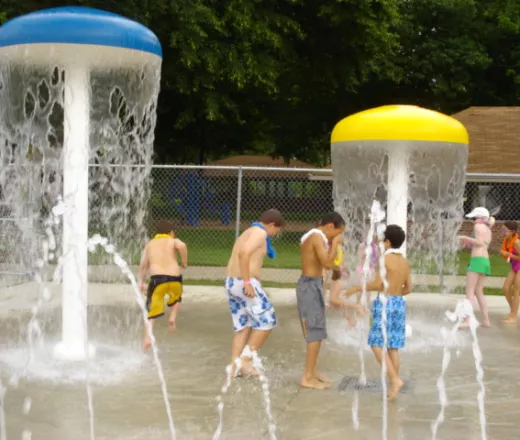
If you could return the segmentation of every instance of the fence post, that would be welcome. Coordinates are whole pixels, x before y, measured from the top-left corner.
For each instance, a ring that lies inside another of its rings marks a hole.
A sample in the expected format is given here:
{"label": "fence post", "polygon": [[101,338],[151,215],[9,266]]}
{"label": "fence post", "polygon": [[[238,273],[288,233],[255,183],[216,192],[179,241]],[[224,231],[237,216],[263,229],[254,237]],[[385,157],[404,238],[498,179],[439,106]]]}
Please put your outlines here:
{"label": "fence post", "polygon": [[238,181],[237,190],[236,213],[236,229],[235,233],[236,239],[239,237],[240,231],[241,209],[242,189],[242,172],[243,174],[242,166],[239,166],[238,171]]}

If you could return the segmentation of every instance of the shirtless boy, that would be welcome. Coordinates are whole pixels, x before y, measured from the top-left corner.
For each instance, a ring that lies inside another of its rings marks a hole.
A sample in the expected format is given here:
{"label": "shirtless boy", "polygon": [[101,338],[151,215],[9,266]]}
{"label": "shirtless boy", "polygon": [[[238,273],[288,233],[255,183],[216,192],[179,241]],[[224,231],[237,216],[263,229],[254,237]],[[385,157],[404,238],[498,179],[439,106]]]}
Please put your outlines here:
{"label": "shirtless boy", "polygon": [[271,331],[276,325],[277,321],[274,308],[262,287],[260,281],[260,274],[264,257],[275,258],[275,253],[271,243],[271,238],[277,235],[285,224],[282,214],[278,210],[272,209],[267,211],[250,227],[239,236],[235,243],[228,263],[225,284],[235,333],[232,342],[232,365],[234,366],[239,357],[241,361],[241,374],[245,375],[258,376],[258,372],[253,368],[251,357],[243,354],[244,348],[248,345],[251,351],[258,351],[266,341]]}
{"label": "shirtless boy", "polygon": [[[187,245],[180,240],[174,237],[173,224],[165,220],[160,220],[156,226],[157,234],[146,246],[143,252],[140,268],[140,284],[144,294],[146,287],[143,283],[148,273],[151,277],[146,293],[146,306],[148,310],[148,318],[152,329],[156,319],[165,313],[164,299],[168,295],[167,305],[171,308],[168,321],[170,333],[174,332],[176,328],[176,316],[182,300],[182,275],[177,259],[177,252],[181,256],[181,266],[184,270],[187,266]],[[146,351],[151,345],[151,337],[145,324],[143,350]]]}
{"label": "shirtless boy", "polygon": [[298,282],[296,290],[299,316],[301,323],[304,337],[307,343],[307,349],[306,362],[300,386],[305,388],[322,389],[330,387],[331,381],[316,371],[316,366],[322,340],[326,339],[327,335],[326,328],[325,305],[323,293],[323,269],[331,269],[337,256],[339,244],[343,241],[342,233],[345,227],[345,222],[339,213],[333,212],[323,217],[318,227],[306,233],[301,240],[301,251],[302,273]]}
{"label": "shirtless boy", "polygon": [[[411,292],[412,286],[411,276],[409,263],[399,250],[405,240],[405,233],[402,228],[396,225],[388,225],[384,234],[384,244],[385,252],[384,261],[386,272],[386,279],[388,284],[386,290],[380,274],[377,274],[375,280],[366,285],[366,291],[378,291],[378,296],[372,304],[373,323],[368,338],[368,343],[371,347],[379,364],[382,364],[384,340],[382,322],[383,303],[381,297],[382,292],[386,298],[386,328],[387,348],[386,361],[387,373],[390,380],[390,385],[388,395],[389,400],[395,399],[404,384],[399,375],[400,369],[399,349],[405,347],[406,325],[406,303],[403,297]],[[346,297],[362,291],[362,286],[355,286],[345,292]]]}

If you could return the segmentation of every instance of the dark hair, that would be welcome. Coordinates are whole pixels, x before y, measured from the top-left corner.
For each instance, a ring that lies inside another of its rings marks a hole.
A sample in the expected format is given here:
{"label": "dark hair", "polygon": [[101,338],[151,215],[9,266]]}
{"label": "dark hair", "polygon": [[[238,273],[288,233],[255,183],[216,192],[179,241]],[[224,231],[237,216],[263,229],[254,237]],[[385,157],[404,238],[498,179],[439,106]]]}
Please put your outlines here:
{"label": "dark hair", "polygon": [[259,217],[259,222],[260,222],[267,225],[269,224],[273,224],[277,227],[281,227],[285,226],[285,221],[281,213],[281,212],[276,209],[271,209],[269,210],[264,212],[260,218]]}
{"label": "dark hair", "polygon": [[168,234],[174,231],[174,227],[173,223],[167,220],[159,220],[156,224],[156,230],[158,234]]}
{"label": "dark hair", "polygon": [[404,231],[400,226],[396,225],[388,225],[384,233],[384,238],[390,242],[392,248],[399,249],[403,244],[405,240],[406,235]]}
{"label": "dark hair", "polygon": [[512,231],[517,232],[518,228],[518,226],[517,222],[511,221],[508,221],[504,222],[504,226],[509,230]]}
{"label": "dark hair", "polygon": [[345,226],[345,221],[341,215],[339,213],[335,212],[331,212],[323,216],[320,222],[320,226],[324,226],[329,224],[333,224],[336,229],[340,228]]}

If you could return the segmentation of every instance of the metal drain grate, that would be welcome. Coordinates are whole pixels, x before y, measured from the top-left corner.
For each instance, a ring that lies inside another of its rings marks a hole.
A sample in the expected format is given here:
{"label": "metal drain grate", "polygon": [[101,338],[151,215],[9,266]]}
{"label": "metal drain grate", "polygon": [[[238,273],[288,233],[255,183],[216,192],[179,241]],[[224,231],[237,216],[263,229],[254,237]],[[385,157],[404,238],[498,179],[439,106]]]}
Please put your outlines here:
{"label": "metal drain grate", "polygon": [[[373,393],[382,393],[382,384],[380,380],[367,380],[365,384],[360,383],[359,378],[355,377],[345,376],[338,386],[338,391],[347,391],[349,390],[366,392]],[[400,392],[408,392],[412,390],[414,385],[412,381],[406,381]]]}

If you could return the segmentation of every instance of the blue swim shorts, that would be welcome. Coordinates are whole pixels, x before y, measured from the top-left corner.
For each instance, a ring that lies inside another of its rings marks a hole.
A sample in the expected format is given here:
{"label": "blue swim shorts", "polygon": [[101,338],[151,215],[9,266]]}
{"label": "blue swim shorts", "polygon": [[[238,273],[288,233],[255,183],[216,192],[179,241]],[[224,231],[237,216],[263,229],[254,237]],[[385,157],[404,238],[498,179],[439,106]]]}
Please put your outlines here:
{"label": "blue swim shorts", "polygon": [[[399,349],[404,348],[406,337],[406,302],[402,296],[385,296],[386,300],[386,320],[387,342],[386,347],[390,349]],[[368,338],[368,344],[372,347],[383,347],[384,343],[382,321],[383,307],[383,303],[379,295],[372,305],[372,315],[373,321]]]}
{"label": "blue swim shorts", "polygon": [[232,318],[234,330],[236,332],[240,331],[247,327],[257,330],[263,330],[265,331],[273,329],[277,323],[276,313],[274,308],[262,287],[259,280],[252,278],[251,283],[257,295],[253,298],[247,297],[244,293],[243,279],[237,278],[227,277],[225,281],[225,286]]}

